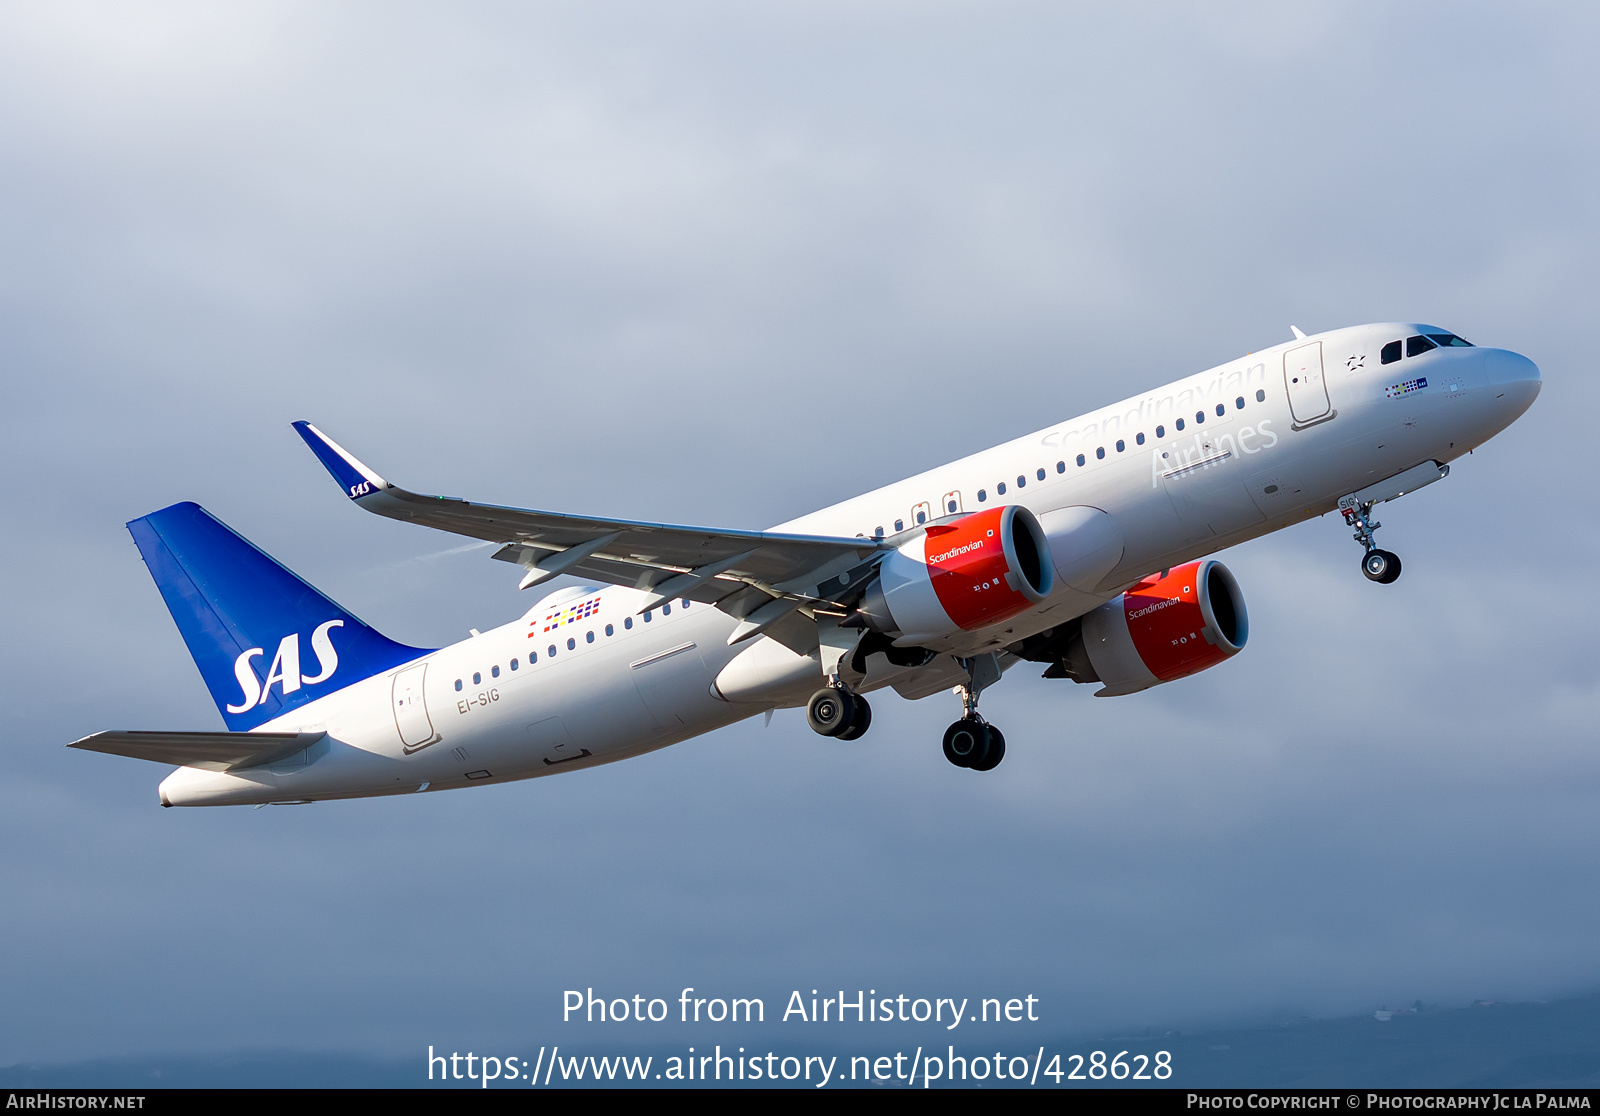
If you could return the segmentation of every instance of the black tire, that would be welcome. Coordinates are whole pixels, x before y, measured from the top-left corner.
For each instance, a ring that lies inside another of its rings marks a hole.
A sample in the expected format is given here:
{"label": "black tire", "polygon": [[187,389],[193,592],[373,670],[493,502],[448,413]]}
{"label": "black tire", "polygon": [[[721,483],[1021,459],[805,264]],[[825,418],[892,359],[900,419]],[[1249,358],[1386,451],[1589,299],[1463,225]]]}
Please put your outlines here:
{"label": "black tire", "polygon": [[828,737],[838,737],[850,726],[855,703],[849,694],[839,689],[828,687],[816,692],[808,702],[807,713],[808,724],[817,734]]}
{"label": "black tire", "polygon": [[[1370,580],[1377,583],[1390,583],[1398,573],[1398,558],[1386,550],[1375,549],[1367,552],[1363,557],[1361,563],[1362,573]],[[1393,568],[1394,574],[1390,575]]]}
{"label": "black tire", "polygon": [[1402,564],[1399,556],[1391,552],[1385,552],[1388,556],[1390,560],[1390,568],[1386,575],[1381,579],[1380,583],[1385,584],[1390,584],[1394,582],[1399,578],[1402,568]]}
{"label": "black tire", "polygon": [[974,719],[964,718],[951,724],[946,730],[943,740],[943,751],[948,761],[957,767],[970,768],[984,761],[989,750],[990,729],[984,722]]}
{"label": "black tire", "polygon": [[988,771],[997,767],[1004,758],[1006,745],[1004,737],[999,729],[989,724],[988,729],[989,742],[986,753],[981,761],[972,763],[971,768],[976,771]]}
{"label": "black tire", "polygon": [[845,728],[836,735],[838,739],[847,741],[856,740],[865,734],[870,726],[872,718],[871,707],[865,698],[860,695],[851,695],[854,711],[853,715]]}

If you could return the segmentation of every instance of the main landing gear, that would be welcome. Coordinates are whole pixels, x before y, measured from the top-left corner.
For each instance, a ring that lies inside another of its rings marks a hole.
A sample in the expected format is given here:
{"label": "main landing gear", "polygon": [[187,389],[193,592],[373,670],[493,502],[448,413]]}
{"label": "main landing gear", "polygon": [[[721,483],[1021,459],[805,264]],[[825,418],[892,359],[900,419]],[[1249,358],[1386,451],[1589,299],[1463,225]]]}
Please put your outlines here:
{"label": "main landing gear", "polygon": [[1004,757],[1006,744],[1002,732],[975,714],[952,723],[946,730],[943,740],[944,756],[955,766],[980,771],[993,770]]}
{"label": "main landing gear", "polygon": [[977,712],[978,686],[961,686],[959,690],[963,706],[963,716],[947,728],[943,738],[943,751],[946,758],[953,765],[978,771],[993,770],[1005,756],[1005,738],[999,729],[987,723]]}
{"label": "main landing gear", "polygon": [[1375,547],[1374,533],[1382,524],[1372,520],[1370,516],[1375,503],[1359,501],[1355,496],[1346,496],[1340,500],[1338,505],[1346,524],[1354,529],[1354,539],[1363,545],[1365,552],[1361,562],[1362,573],[1370,580],[1382,584],[1391,584],[1399,578],[1402,568],[1401,560],[1395,553]]}
{"label": "main landing gear", "polygon": [[[969,681],[956,689],[962,698],[963,716],[946,730],[943,740],[944,755],[954,766],[987,772],[999,765],[1005,755],[1006,741],[1000,730],[989,724],[977,712],[978,696],[982,689],[1000,679],[1001,670],[997,656],[993,653],[959,661],[967,668]],[[814,693],[807,704],[807,722],[818,735],[849,741],[859,739],[870,727],[872,715],[868,701],[835,676],[828,685]]]}
{"label": "main landing gear", "polygon": [[865,698],[840,685],[832,685],[816,692],[807,705],[807,721],[811,728],[820,735],[845,740],[856,740],[870,728],[872,716],[870,706]]}

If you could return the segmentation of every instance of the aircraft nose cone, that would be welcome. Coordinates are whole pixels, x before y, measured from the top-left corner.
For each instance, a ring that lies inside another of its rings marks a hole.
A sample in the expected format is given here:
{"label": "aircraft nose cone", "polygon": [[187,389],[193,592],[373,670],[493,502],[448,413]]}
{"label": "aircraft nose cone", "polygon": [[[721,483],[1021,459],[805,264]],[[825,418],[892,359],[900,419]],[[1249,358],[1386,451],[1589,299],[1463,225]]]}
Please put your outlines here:
{"label": "aircraft nose cone", "polygon": [[1538,366],[1531,360],[1517,353],[1506,350],[1493,350],[1488,356],[1490,382],[1494,385],[1500,405],[1514,418],[1527,410],[1540,392],[1542,381]]}

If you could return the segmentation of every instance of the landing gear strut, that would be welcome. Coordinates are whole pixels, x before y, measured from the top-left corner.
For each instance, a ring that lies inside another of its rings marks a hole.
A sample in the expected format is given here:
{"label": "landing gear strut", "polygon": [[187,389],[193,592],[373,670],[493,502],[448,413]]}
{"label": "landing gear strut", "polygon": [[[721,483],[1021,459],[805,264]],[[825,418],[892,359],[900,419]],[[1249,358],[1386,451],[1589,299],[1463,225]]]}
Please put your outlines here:
{"label": "landing gear strut", "polygon": [[1374,502],[1360,501],[1354,496],[1346,496],[1339,501],[1339,509],[1347,525],[1354,529],[1354,539],[1363,545],[1365,552],[1361,562],[1362,573],[1370,580],[1382,584],[1392,584],[1400,575],[1402,567],[1400,558],[1392,552],[1377,548],[1374,539],[1374,533],[1382,524],[1370,519]]}
{"label": "landing gear strut", "polygon": [[809,701],[807,709],[807,723],[818,734],[843,740],[855,740],[862,736],[870,726],[872,714],[870,706],[865,698],[840,685],[831,685],[816,692]]}
{"label": "landing gear strut", "polygon": [[[959,688],[963,709],[963,716],[947,728],[943,738],[943,751],[946,758],[953,765],[978,771],[988,771],[999,765],[1005,754],[1005,739],[999,729],[987,723],[977,712],[977,703],[981,685],[966,685]],[[986,680],[980,670],[974,672],[974,682]],[[998,667],[993,674],[998,678]]]}

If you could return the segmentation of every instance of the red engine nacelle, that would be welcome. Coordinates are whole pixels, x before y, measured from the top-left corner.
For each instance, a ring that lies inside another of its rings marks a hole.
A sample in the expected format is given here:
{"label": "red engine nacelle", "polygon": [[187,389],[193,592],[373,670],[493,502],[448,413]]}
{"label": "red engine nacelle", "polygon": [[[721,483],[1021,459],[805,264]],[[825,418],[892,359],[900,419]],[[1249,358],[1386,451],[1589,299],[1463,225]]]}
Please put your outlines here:
{"label": "red engine nacelle", "polygon": [[882,562],[878,579],[869,588],[859,610],[873,628],[896,637],[896,643],[911,644],[987,627],[1016,615],[1045,599],[1053,588],[1054,572],[1047,540],[1035,517],[1024,507],[1011,505],[973,513],[952,521],[928,526],[923,534],[900,547]]}
{"label": "red engine nacelle", "polygon": [[1105,685],[1095,696],[1110,696],[1132,693],[1204,670],[1240,652],[1248,636],[1247,612],[1237,583],[1225,566],[1211,559],[1174,568],[1165,575],[1150,576],[1082,618],[1083,648],[1095,673]]}

